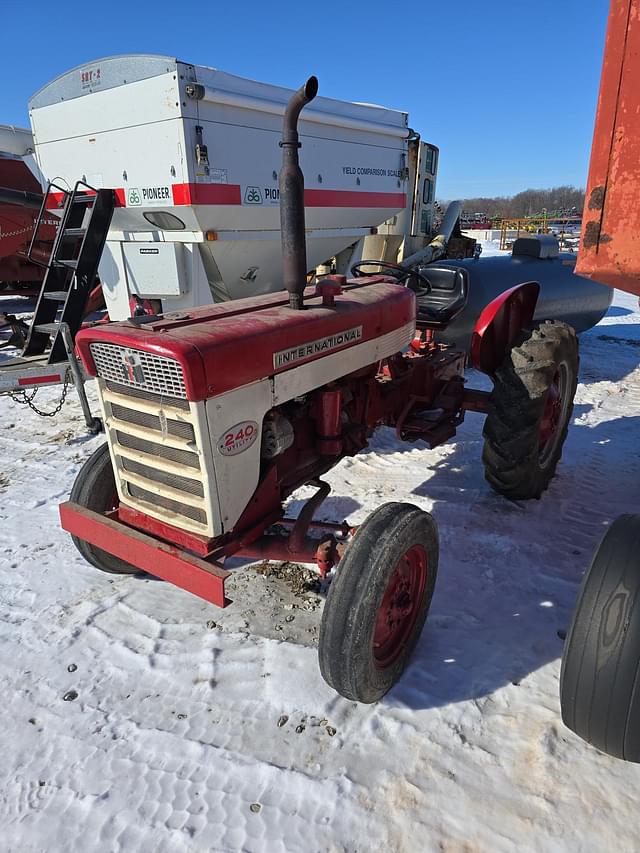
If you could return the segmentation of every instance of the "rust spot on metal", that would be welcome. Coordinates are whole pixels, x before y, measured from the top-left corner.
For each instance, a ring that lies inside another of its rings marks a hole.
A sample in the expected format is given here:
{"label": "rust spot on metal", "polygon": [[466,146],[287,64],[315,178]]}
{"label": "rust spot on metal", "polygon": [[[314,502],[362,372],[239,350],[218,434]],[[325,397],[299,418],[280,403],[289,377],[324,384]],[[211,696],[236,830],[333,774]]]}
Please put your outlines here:
{"label": "rust spot on metal", "polygon": [[584,249],[590,249],[598,245],[600,230],[600,224],[596,221],[592,221],[587,223],[584,230],[583,245]]}
{"label": "rust spot on metal", "polygon": [[605,189],[604,186],[598,186],[593,188],[590,195],[588,205],[589,210],[601,210],[603,206],[604,202]]}
{"label": "rust spot on metal", "polygon": [[615,0],[610,7],[604,58],[586,197],[584,223],[576,272],[603,283],[640,295],[640,206],[637,202],[639,181],[638,164],[640,160],[640,64],[637,60],[640,31],[640,0]]}

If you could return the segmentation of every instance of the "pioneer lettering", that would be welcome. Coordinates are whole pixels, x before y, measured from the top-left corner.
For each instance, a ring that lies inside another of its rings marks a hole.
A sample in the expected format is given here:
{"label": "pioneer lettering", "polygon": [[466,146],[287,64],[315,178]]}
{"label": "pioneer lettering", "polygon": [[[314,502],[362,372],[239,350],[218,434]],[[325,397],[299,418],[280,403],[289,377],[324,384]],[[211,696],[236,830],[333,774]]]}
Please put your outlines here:
{"label": "pioneer lettering", "polygon": [[166,200],[171,198],[170,189],[167,185],[163,187],[148,187],[142,188],[142,196],[144,201]]}

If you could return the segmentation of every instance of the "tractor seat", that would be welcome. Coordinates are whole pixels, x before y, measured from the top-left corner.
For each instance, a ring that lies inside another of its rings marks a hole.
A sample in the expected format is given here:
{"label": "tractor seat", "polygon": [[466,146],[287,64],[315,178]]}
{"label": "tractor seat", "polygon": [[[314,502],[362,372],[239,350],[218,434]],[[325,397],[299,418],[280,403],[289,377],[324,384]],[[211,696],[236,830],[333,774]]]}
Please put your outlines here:
{"label": "tractor seat", "polygon": [[460,313],[467,303],[469,274],[466,269],[459,267],[439,267],[428,265],[419,268],[421,275],[429,280],[431,287],[430,291],[421,285],[420,281],[413,276],[407,284],[416,292],[417,302],[417,321],[421,324],[437,328],[444,328]]}

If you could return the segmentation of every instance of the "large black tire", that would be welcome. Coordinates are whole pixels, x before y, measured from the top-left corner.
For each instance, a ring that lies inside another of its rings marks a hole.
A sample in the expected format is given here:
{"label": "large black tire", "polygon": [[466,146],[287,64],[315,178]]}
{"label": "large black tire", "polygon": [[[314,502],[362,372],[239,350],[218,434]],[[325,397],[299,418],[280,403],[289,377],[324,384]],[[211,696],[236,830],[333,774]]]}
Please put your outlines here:
{"label": "large black tire", "polygon": [[346,698],[365,703],[375,702],[389,690],[402,674],[423,628],[432,598],[437,574],[439,547],[437,528],[431,516],[413,505],[405,503],[388,503],[373,512],[359,528],[338,566],[327,597],[319,633],[319,662],[322,675],[329,685]]}
{"label": "large black tire", "polygon": [[640,762],[640,515],[622,515],[612,524],[599,546],[581,586],[571,625],[566,639],[560,677],[560,694],[562,717],[565,724],[583,739],[609,755],[633,762]]}
{"label": "large black tire", "polygon": [[[101,514],[109,511],[118,505],[117,491],[108,447],[105,443],[86,461],[77,476],[71,491],[70,500],[88,509]],[[77,537],[72,535],[72,539],[79,552],[90,564],[104,572],[115,574],[135,574],[141,571],[132,565]]]}
{"label": "large black tire", "polygon": [[553,477],[561,455],[573,409],[579,363],[577,338],[572,326],[556,321],[545,321],[530,330],[523,331],[510,353],[495,373],[489,411],[483,430],[485,441],[483,455],[486,479],[495,490],[511,499],[539,498]]}

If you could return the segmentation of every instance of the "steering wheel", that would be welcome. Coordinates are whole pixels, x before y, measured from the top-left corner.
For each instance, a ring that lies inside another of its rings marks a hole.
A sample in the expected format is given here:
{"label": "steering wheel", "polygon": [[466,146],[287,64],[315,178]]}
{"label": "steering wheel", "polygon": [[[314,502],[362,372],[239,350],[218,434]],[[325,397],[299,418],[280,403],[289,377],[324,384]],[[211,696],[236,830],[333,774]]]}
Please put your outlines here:
{"label": "steering wheel", "polygon": [[365,272],[362,267],[374,266],[378,267],[381,274],[387,272],[399,281],[399,283],[406,283],[409,278],[413,277],[418,280],[427,293],[431,291],[431,284],[427,277],[416,270],[403,267],[401,265],[390,262],[375,260],[363,260],[352,265],[351,270],[351,274],[354,278],[371,276],[372,272]]}

